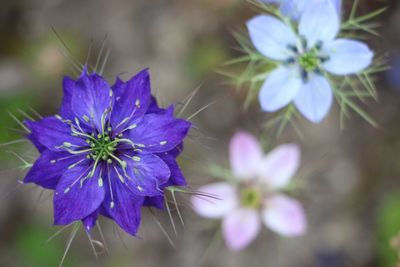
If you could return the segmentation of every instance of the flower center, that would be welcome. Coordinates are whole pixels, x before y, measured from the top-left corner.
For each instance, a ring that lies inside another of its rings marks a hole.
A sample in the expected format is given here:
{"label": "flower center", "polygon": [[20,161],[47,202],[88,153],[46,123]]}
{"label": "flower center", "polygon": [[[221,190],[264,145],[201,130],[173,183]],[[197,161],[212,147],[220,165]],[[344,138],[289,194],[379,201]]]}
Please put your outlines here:
{"label": "flower center", "polygon": [[240,194],[241,198],[240,197],[241,203],[244,207],[253,208],[257,209],[257,208],[261,207],[262,203],[262,193],[259,189],[253,187],[247,188],[241,190]]}
{"label": "flower center", "polygon": [[316,70],[319,66],[321,62],[320,58],[314,50],[311,50],[299,56],[299,63],[301,67],[305,70],[309,72]]}
{"label": "flower center", "polygon": [[97,135],[97,139],[87,139],[87,141],[86,141],[92,149],[92,153],[89,155],[92,159],[97,160],[95,159],[109,160],[110,157],[113,157],[113,153],[116,149],[116,147],[118,143],[118,139],[113,140],[107,133],[102,133],[104,134],[99,134]]}

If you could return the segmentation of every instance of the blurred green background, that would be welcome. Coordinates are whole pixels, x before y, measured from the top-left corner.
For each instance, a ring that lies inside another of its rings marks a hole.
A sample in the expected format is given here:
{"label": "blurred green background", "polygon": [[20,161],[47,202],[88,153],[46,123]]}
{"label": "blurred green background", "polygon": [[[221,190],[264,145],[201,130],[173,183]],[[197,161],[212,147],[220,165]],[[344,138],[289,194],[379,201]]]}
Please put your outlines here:
{"label": "blurred green background", "polygon": [[[76,60],[85,62],[90,46],[92,51],[90,61],[95,62],[104,40],[106,49],[110,48],[110,55],[103,74],[112,84],[117,74],[126,79],[144,67],[150,67],[153,91],[164,106],[170,103],[178,103],[200,86],[199,91],[183,115],[186,118],[207,104],[216,102],[194,118],[197,129],[192,131],[181,162],[188,181],[194,188],[213,180],[206,172],[207,165],[213,162],[228,167],[227,148],[229,139],[237,129],[246,129],[258,135],[268,116],[260,112],[258,103],[253,103],[246,111],[243,107],[246,89],[239,91],[217,72],[227,60],[241,55],[231,32],[237,30],[243,30],[245,21],[255,14],[254,8],[243,0],[100,0],[78,1],[56,0],[1,0],[0,13],[0,142],[5,143],[19,139],[25,133],[12,116],[21,121],[26,115],[35,116],[34,111],[46,115],[56,113],[61,100],[61,82],[64,75],[74,76],[70,56],[64,57],[63,47],[50,28],[54,27],[68,46]],[[179,236],[175,236],[167,216],[161,213],[156,215],[156,221],[146,210],[140,233],[141,239],[136,239],[123,234],[109,220],[100,220],[110,255],[100,246],[96,245],[99,255],[97,260],[84,230],[79,228],[63,266],[85,267],[90,266],[234,266],[303,267],[396,267],[397,253],[391,243],[400,230],[400,3],[395,0],[360,0],[360,15],[387,5],[387,11],[377,19],[382,36],[367,40],[378,53],[386,56],[392,69],[375,77],[380,96],[378,103],[365,103],[365,108],[381,125],[377,130],[355,115],[346,124],[345,129],[339,129],[338,107],[334,108],[327,119],[318,126],[301,121],[304,139],[289,129],[275,143],[296,142],[302,146],[303,154],[300,176],[306,186],[302,191],[300,197],[306,208],[310,224],[309,233],[301,238],[285,239],[265,230],[255,243],[241,253],[233,253],[227,250],[219,238],[215,238],[219,222],[204,220],[196,216],[188,207],[184,209],[185,227],[178,226]],[[52,226],[52,194],[32,186],[19,184],[26,171],[25,163],[34,161],[36,153],[29,143],[23,142],[10,146],[0,146],[0,266],[42,267],[59,266],[73,227],[68,228],[60,234],[48,241],[60,228]],[[161,223],[173,241],[173,247],[157,225]],[[344,0],[346,15],[353,1]],[[93,239],[101,240],[100,232],[93,231]]]}

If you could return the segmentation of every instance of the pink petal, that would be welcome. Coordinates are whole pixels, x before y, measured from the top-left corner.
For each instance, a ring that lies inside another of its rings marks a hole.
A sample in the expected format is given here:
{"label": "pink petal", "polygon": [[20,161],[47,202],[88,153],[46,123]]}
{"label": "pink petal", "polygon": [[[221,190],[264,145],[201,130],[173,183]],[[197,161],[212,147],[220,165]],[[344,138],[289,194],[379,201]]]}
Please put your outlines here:
{"label": "pink petal", "polygon": [[253,177],[256,175],[256,171],[262,157],[262,150],[260,145],[256,139],[250,134],[245,132],[237,132],[232,138],[230,144],[230,160],[231,166],[233,173],[237,178],[248,179]]}
{"label": "pink petal", "polygon": [[203,186],[198,189],[199,193],[206,195],[197,195],[192,197],[191,202],[193,206],[194,211],[201,216],[208,218],[220,218],[225,215],[234,210],[238,202],[236,192],[236,188],[228,183],[223,182],[217,183],[210,184]]}
{"label": "pink petal", "polygon": [[304,211],[300,203],[296,200],[283,195],[277,195],[266,200],[265,207],[262,213],[262,218],[267,227],[279,234],[286,236],[298,236],[303,234],[306,232],[307,224]]}
{"label": "pink petal", "polygon": [[243,249],[251,243],[255,239],[259,232],[261,226],[260,219],[259,215],[256,210],[241,208],[241,209],[234,211],[224,218],[222,226],[223,234],[225,242],[229,249],[236,251]]}
{"label": "pink petal", "polygon": [[264,183],[273,188],[281,188],[285,186],[289,183],[291,179],[294,175],[298,168],[300,163],[300,150],[298,146],[294,144],[286,144],[279,146],[272,151],[263,158],[259,166],[258,175]]}

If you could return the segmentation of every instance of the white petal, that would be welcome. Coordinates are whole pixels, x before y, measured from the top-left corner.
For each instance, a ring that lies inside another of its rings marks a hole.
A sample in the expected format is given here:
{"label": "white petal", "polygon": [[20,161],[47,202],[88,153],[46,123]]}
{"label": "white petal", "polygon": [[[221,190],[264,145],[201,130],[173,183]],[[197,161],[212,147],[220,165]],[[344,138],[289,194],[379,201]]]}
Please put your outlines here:
{"label": "white petal", "polygon": [[248,133],[244,132],[237,132],[232,138],[230,142],[230,160],[232,171],[235,177],[242,179],[247,179],[255,177],[257,173],[257,167],[259,166],[262,156],[262,150],[261,146],[254,136]]}
{"label": "white petal", "polygon": [[372,63],[373,53],[366,44],[358,41],[346,39],[338,39],[329,44],[329,46],[325,49],[329,56],[329,60],[326,61],[323,65],[324,69],[334,74],[339,75],[344,75],[357,73],[366,68]]}
{"label": "white petal", "polygon": [[238,251],[244,248],[250,244],[257,236],[260,230],[261,226],[259,214],[254,210],[242,208],[231,213],[224,218],[222,226],[223,234],[224,239],[226,244],[230,249],[234,251]]}
{"label": "white petal", "polygon": [[300,162],[300,150],[298,146],[294,144],[287,144],[279,146],[266,155],[259,167],[259,176],[262,182],[266,184],[272,188],[282,188],[286,186],[290,181],[296,172],[299,166]]}
{"label": "white petal", "polygon": [[259,99],[261,106],[263,110],[269,112],[273,112],[278,110],[284,107],[288,104],[294,99],[297,94],[302,82],[301,78],[297,69],[281,66],[270,73],[270,74],[262,86],[259,95]]}
{"label": "white petal", "polygon": [[296,200],[283,195],[277,195],[266,200],[265,207],[262,213],[262,218],[267,227],[279,234],[286,236],[296,236],[301,235],[305,233],[307,228],[307,223],[304,211],[300,203]]}
{"label": "white petal", "polygon": [[311,76],[308,82],[301,87],[294,101],[295,105],[302,115],[312,122],[315,123],[319,123],[328,113],[332,104],[333,99],[333,95],[331,87],[329,83],[326,78],[320,75],[316,74]]}
{"label": "white petal", "polygon": [[299,31],[300,35],[304,36],[307,42],[307,47],[310,48],[314,47],[316,43],[320,41],[324,43],[332,41],[335,37],[339,31],[340,25],[339,17],[335,8],[331,1],[321,1],[317,3],[307,6],[300,19],[299,27]]}
{"label": "white petal", "polygon": [[238,205],[238,201],[236,193],[236,188],[230,184],[222,182],[220,183],[215,183],[203,186],[198,189],[198,192],[206,195],[201,195],[193,196],[191,200],[192,205],[195,212],[204,217],[209,218],[220,218],[232,211]]}
{"label": "white petal", "polygon": [[285,60],[292,56],[293,56],[293,52],[288,49],[288,45],[296,45],[296,36],[293,32],[289,27],[279,20],[271,16],[265,15],[258,15],[247,22],[247,27],[249,32],[250,38],[255,47],[259,52],[267,57],[277,60]]}
{"label": "white petal", "polygon": [[283,0],[280,9],[283,15],[287,16],[297,21],[300,17],[304,10],[306,6],[310,4],[309,1],[311,0]]}

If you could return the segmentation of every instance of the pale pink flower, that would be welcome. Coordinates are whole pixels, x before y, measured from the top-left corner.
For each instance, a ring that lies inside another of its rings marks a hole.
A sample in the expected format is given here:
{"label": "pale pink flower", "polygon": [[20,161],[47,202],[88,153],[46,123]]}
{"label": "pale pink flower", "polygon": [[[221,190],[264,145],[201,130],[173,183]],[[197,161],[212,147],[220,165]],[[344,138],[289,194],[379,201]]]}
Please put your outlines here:
{"label": "pale pink flower", "polygon": [[274,232],[284,236],[299,236],[306,232],[307,224],[304,211],[299,202],[281,192],[288,184],[299,167],[300,159],[300,151],[297,145],[291,144],[281,145],[266,155],[263,155],[262,148],[256,139],[248,133],[239,132],[232,139],[230,145],[230,158],[231,168],[235,179],[235,183],[222,182],[206,185],[199,188],[200,192],[213,196],[213,198],[193,197],[192,202],[195,211],[200,215],[207,218],[221,218],[223,235],[226,245],[232,250],[237,251],[246,247],[256,238],[260,231],[262,223]]}

